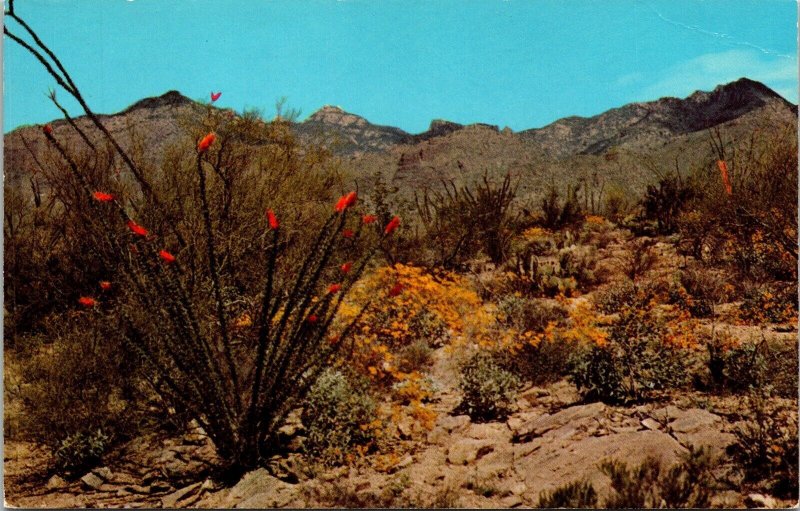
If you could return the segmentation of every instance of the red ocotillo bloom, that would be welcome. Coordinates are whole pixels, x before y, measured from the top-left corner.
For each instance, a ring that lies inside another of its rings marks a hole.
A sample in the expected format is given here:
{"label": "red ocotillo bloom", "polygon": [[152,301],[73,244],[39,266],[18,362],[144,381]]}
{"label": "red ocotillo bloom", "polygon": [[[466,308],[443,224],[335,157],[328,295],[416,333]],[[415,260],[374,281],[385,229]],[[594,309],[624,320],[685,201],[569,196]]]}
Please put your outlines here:
{"label": "red ocotillo bloom", "polygon": [[161,250],[159,253],[159,256],[165,263],[170,264],[175,262],[176,258],[172,254],[165,250]]}
{"label": "red ocotillo bloom", "polygon": [[394,216],[385,228],[384,232],[386,236],[387,235],[391,234],[400,224],[400,219],[398,216]]}
{"label": "red ocotillo bloom", "polygon": [[357,192],[353,191],[341,197],[337,202],[335,207],[335,211],[342,212],[356,203],[357,199]]}
{"label": "red ocotillo bloom", "polygon": [[222,94],[221,92],[211,92],[211,101],[214,102],[218,100]]}
{"label": "red ocotillo bloom", "polygon": [[132,220],[128,220],[127,223],[128,228],[136,235],[144,237],[148,235],[148,230],[138,224]]}
{"label": "red ocotillo bloom", "polygon": [[318,322],[318,316],[314,314],[312,314],[307,317],[307,322],[311,324],[314,324]]}
{"label": "red ocotillo bloom", "polygon": [[328,291],[330,294],[334,294],[341,290],[341,285],[339,284],[331,284],[328,289]]}
{"label": "red ocotillo bloom", "polygon": [[112,287],[112,285],[110,281],[100,281],[99,284],[100,288],[104,291],[109,291]]}
{"label": "red ocotillo bloom", "polygon": [[726,162],[723,160],[718,160],[717,163],[727,195],[732,195],[732,187],[729,176]]}
{"label": "red ocotillo bloom", "polygon": [[47,135],[51,135],[53,131],[53,129],[51,125],[49,124],[47,124],[43,126],[42,131]]}
{"label": "red ocotillo bloom", "polygon": [[376,215],[371,215],[367,214],[362,216],[362,222],[365,224],[370,224],[374,223],[377,219]]}
{"label": "red ocotillo bloom", "polygon": [[97,304],[96,300],[90,297],[84,297],[79,297],[78,301],[81,305],[87,308],[89,308],[93,307]]}
{"label": "red ocotillo bloom", "polygon": [[347,262],[343,264],[342,264],[340,268],[342,272],[346,274],[347,273],[351,270],[352,266],[352,262]]}
{"label": "red ocotillo bloom", "polygon": [[277,218],[273,210],[268,208],[267,213],[269,228],[273,230],[277,230],[279,227],[279,223]]}
{"label": "red ocotillo bloom", "polygon": [[350,229],[344,229],[342,232],[342,236],[345,238],[353,238],[354,234],[354,232]]}
{"label": "red ocotillo bloom", "polygon": [[201,139],[197,147],[199,153],[205,152],[214,142],[216,138],[215,133],[211,132]]}
{"label": "red ocotillo bloom", "polygon": [[394,297],[397,296],[403,291],[404,287],[402,283],[398,282],[397,281],[391,289],[390,289],[388,293],[390,297]]}
{"label": "red ocotillo bloom", "polygon": [[101,202],[109,202],[114,200],[114,196],[111,194],[100,191],[94,191],[93,195],[95,199]]}

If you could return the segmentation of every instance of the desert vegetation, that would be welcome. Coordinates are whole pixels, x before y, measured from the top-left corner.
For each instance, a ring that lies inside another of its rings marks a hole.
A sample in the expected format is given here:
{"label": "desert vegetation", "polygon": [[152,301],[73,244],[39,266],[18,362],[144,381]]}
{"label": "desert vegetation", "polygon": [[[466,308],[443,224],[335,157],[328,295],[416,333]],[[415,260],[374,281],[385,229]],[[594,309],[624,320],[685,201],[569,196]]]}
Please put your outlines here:
{"label": "desert vegetation", "polygon": [[[5,289],[5,423],[7,500],[21,505],[211,507],[694,507],[792,504],[798,500],[797,349],[797,128],[763,130],[743,141],[719,129],[706,130],[708,152],[683,168],[643,161],[657,175],[640,196],[602,182],[598,176],[521,195],[525,176],[484,172],[471,182],[445,180],[414,192],[393,187],[380,172],[360,175],[329,150],[298,138],[291,114],[268,119],[254,111],[239,114],[197,101],[174,122],[181,136],[158,155],[148,150],[146,125],[111,130],[87,103],[66,69],[9,2],[5,34],[39,60],[53,79],[83,109],[82,117],[40,126],[23,140],[33,166],[4,186]],[[598,454],[596,439],[610,445],[610,455]]]}

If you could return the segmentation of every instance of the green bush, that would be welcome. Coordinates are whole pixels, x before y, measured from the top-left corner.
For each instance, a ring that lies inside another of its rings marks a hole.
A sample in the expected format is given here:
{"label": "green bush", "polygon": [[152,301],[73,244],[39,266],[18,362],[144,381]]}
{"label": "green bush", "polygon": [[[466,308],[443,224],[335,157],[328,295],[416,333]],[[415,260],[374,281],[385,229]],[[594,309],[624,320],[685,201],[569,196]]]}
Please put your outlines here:
{"label": "green bush", "polygon": [[768,391],[779,397],[790,398],[797,396],[798,384],[798,361],[796,344],[790,343],[760,341],[746,341],[739,344],[725,336],[719,336],[707,343],[708,356],[707,365],[712,385],[716,390],[737,393],[756,391]]}
{"label": "green bush", "polygon": [[459,385],[463,393],[463,399],[460,407],[475,420],[491,420],[506,417],[511,410],[515,399],[519,381],[515,375],[503,368],[492,354],[485,352],[478,352],[461,367],[461,378]]}
{"label": "green bush", "polygon": [[58,471],[72,477],[78,477],[99,463],[109,444],[109,438],[99,430],[93,432],[82,432],[71,435],[63,440],[55,451],[56,467]]}
{"label": "green bush", "polygon": [[537,507],[542,508],[594,508],[597,504],[597,494],[592,484],[585,481],[576,481],[559,487],[551,492],[543,492],[540,496]]}
{"label": "green bush", "polygon": [[759,488],[794,501],[798,500],[798,425],[796,411],[796,401],[790,405],[778,401],[763,392],[753,392],[747,399],[745,420],[734,429],[737,443],[729,448],[729,452],[743,474],[745,482],[754,484]]}
{"label": "green bush", "polygon": [[377,404],[368,393],[364,384],[354,383],[339,371],[329,369],[324,372],[310,390],[303,410],[302,419],[307,431],[307,437],[304,443],[306,452],[319,458],[323,463],[332,464],[342,463],[355,446],[367,446],[376,439],[374,431],[369,425],[376,417]]}
{"label": "green bush", "polygon": [[667,469],[656,458],[647,458],[640,466],[629,469],[626,463],[617,460],[601,464],[601,469],[611,480],[611,493],[605,503],[605,508],[615,509],[660,508],[703,508],[709,506],[713,480],[711,472],[713,461],[705,449],[690,449],[682,462]]}
{"label": "green bush", "polygon": [[617,315],[609,329],[609,338],[607,342],[576,353],[572,361],[570,377],[586,399],[615,403],[622,403],[640,400],[657,390],[677,387],[684,383],[686,376],[686,364],[684,356],[680,349],[666,342],[666,329],[663,318],[659,316],[653,304],[654,295],[648,290],[640,290],[627,297],[618,297],[622,302],[607,312]]}
{"label": "green bush", "polygon": [[402,348],[398,354],[397,359],[397,366],[400,371],[407,373],[423,370],[431,365],[433,351],[428,342],[422,339],[419,339]]}

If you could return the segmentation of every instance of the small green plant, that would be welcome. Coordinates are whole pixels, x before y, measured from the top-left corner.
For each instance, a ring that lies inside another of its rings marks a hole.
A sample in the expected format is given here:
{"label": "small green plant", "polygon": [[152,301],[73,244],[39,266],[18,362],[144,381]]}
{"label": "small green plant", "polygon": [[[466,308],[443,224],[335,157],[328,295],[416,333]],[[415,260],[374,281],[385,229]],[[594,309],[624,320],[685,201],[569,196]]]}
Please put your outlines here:
{"label": "small green plant", "polygon": [[482,351],[477,353],[464,364],[461,369],[461,379],[459,384],[463,394],[461,408],[475,420],[491,420],[505,417],[511,411],[519,381],[516,376],[502,367],[492,354]]}
{"label": "small green plant", "polygon": [[79,476],[99,463],[108,446],[110,439],[99,429],[93,432],[82,432],[71,435],[63,440],[55,452],[56,466],[58,471],[70,476]]}
{"label": "small green plant", "polygon": [[746,482],[785,498],[797,501],[798,495],[798,425],[796,411],[793,406],[786,406],[778,402],[772,402],[773,398],[762,392],[752,392],[746,400],[747,413],[746,419],[735,428],[736,444],[730,448],[730,452],[742,473]]}
{"label": "small green plant", "polygon": [[576,481],[561,486],[550,492],[542,492],[538,502],[537,507],[542,508],[594,508],[597,504],[597,494],[592,484],[586,481]]}
{"label": "small green plant", "polygon": [[615,403],[623,403],[637,401],[657,390],[677,387],[684,383],[686,376],[686,362],[679,348],[666,340],[667,329],[664,320],[656,311],[651,290],[640,290],[626,297],[619,297],[621,303],[615,303],[615,307],[607,310],[617,315],[610,327],[608,341],[577,352],[573,357],[570,377],[586,399]]}
{"label": "small green plant", "polygon": [[398,369],[403,372],[409,373],[427,368],[431,364],[433,351],[426,340],[419,339],[402,348],[397,358]]}
{"label": "small green plant", "polygon": [[307,430],[307,438],[304,444],[305,451],[319,458],[324,464],[341,464],[356,446],[367,446],[375,440],[375,433],[370,423],[375,420],[377,407],[375,402],[366,390],[365,386],[352,382],[341,372],[329,369],[324,372],[311,389],[307,397],[302,416],[303,422]]}
{"label": "small green plant", "polygon": [[666,469],[656,458],[648,458],[638,467],[628,468],[627,464],[618,460],[603,463],[600,468],[611,480],[611,493],[605,503],[605,508],[703,508],[709,506],[713,480],[711,469],[713,465],[712,459],[704,449],[690,449],[681,462]]}

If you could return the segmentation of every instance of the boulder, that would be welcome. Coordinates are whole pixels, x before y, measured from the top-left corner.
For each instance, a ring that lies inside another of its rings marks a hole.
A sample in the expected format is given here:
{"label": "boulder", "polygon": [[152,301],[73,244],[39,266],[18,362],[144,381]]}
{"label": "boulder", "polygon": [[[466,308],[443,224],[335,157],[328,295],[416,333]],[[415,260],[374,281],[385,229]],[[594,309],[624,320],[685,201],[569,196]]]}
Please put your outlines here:
{"label": "boulder", "polygon": [[166,508],[185,507],[185,505],[178,505],[178,503],[197,494],[200,490],[202,482],[198,482],[180,489],[161,498],[162,507]]}
{"label": "boulder", "polygon": [[98,490],[103,485],[104,481],[99,477],[92,472],[86,474],[80,478],[81,483],[88,489],[94,490]]}

